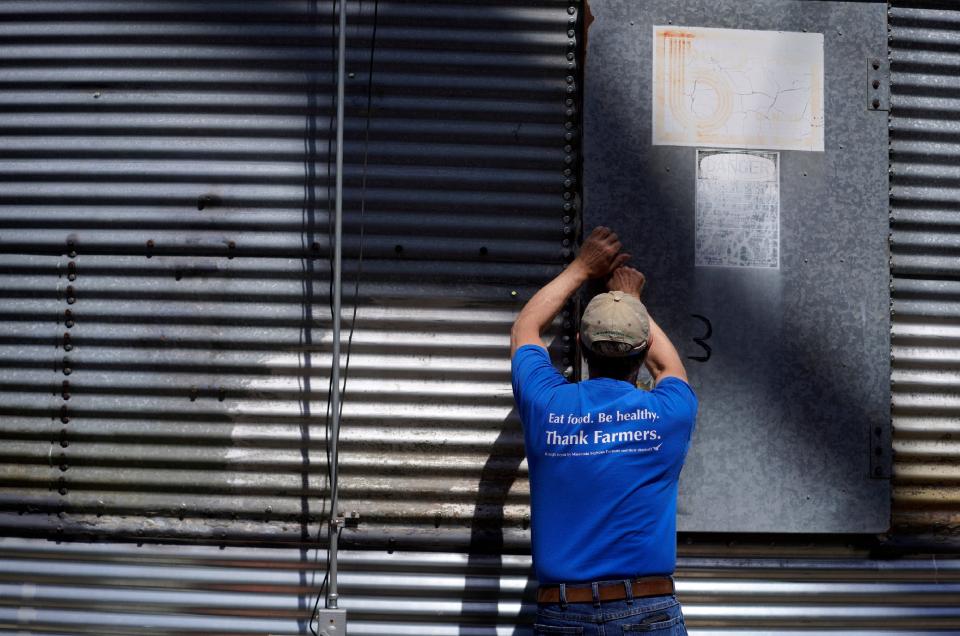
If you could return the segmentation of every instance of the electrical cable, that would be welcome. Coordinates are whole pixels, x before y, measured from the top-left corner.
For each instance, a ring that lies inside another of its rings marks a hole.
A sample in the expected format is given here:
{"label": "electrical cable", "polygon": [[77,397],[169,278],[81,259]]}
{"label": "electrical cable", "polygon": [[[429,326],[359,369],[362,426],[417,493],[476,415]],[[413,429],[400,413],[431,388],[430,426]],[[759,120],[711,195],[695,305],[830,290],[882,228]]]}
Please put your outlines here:
{"label": "electrical cable", "polygon": [[[372,101],[373,72],[375,56],[379,0],[374,0],[368,69],[363,156],[361,183],[359,225],[359,240],[356,275],[354,283],[353,306],[346,350],[341,394],[345,396],[349,372],[350,359],[359,303],[359,291],[362,275],[363,257],[364,251],[366,195],[368,167]],[[309,623],[310,629],[314,636],[318,636],[313,625],[324,590],[329,580],[330,554],[328,549],[326,571],[317,595]],[[331,491],[336,485],[336,477],[330,465],[329,444],[329,420],[332,388],[332,380],[328,385],[328,393],[326,421],[327,458]],[[344,400],[340,400],[339,410],[342,417]],[[330,162],[329,143],[328,145],[328,173]],[[337,530],[338,539],[342,532],[341,528]],[[336,512],[331,510],[331,521]],[[318,542],[322,531],[322,527],[318,533]],[[328,187],[328,212],[330,198]],[[331,276],[331,290],[333,284]]]}

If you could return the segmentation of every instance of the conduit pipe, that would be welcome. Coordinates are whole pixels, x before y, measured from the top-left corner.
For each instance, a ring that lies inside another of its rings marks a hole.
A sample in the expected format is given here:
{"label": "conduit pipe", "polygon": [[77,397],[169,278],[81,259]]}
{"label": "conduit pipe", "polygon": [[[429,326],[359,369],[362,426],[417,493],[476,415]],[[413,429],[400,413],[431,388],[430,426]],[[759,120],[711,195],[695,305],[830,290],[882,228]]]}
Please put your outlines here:
{"label": "conduit pipe", "polygon": [[342,271],[342,214],[343,192],[343,145],[345,81],[346,0],[340,0],[338,13],[339,21],[337,69],[336,133],[335,219],[334,232],[332,322],[332,351],[330,440],[329,446],[330,502],[330,516],[328,529],[329,549],[329,579],[325,607],[329,609],[338,609],[337,577],[338,535],[342,521],[338,513],[338,441],[340,422],[341,389],[340,384],[340,354]]}

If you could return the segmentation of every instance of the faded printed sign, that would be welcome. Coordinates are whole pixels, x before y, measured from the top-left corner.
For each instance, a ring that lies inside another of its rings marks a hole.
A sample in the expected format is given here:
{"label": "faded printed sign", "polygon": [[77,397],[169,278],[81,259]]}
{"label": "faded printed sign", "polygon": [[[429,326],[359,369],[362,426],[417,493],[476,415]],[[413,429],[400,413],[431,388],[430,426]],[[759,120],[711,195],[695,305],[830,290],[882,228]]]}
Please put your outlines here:
{"label": "faded printed sign", "polygon": [[779,153],[757,151],[698,150],[696,176],[695,266],[779,268]]}
{"label": "faded printed sign", "polygon": [[820,151],[824,150],[823,79],[823,34],[668,26],[653,26],[653,144]]}

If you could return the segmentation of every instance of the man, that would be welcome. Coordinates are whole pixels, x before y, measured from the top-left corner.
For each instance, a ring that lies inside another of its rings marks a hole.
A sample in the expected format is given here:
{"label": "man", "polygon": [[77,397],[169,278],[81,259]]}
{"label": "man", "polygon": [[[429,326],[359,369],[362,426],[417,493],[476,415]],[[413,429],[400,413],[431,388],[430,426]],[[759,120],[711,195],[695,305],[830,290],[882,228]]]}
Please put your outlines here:
{"label": "man", "polygon": [[[576,259],[527,303],[513,325],[511,341],[514,393],[523,425],[531,485],[532,543],[535,572],[539,581],[536,633],[594,635],[638,631],[654,634],[686,634],[672,579],[676,555],[676,505],[678,480],[694,426],[697,402],[676,349],[640,303],[644,275],[624,265],[631,256],[620,253],[621,244],[609,228],[597,227],[585,241]],[[589,279],[606,278],[609,291],[594,298],[584,312],[579,337],[589,367],[590,379],[570,384],[552,366],[541,335],[570,297]],[[637,373],[644,362],[656,382],[652,392],[636,388]]]}

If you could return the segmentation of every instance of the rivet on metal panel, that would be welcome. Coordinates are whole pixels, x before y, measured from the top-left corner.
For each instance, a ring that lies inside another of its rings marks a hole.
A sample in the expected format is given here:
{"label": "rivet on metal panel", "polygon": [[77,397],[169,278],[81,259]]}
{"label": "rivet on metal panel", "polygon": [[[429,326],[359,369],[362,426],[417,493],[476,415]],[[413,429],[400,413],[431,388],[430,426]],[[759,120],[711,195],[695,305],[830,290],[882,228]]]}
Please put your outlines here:
{"label": "rivet on metal panel", "polygon": [[571,179],[565,179],[564,182],[564,188],[571,188],[573,184],[573,180]]}
{"label": "rivet on metal panel", "polygon": [[572,217],[568,215],[565,215],[562,220],[563,220],[564,223],[570,223],[572,219]]}
{"label": "rivet on metal panel", "polygon": [[574,138],[574,134],[572,132],[568,132],[564,134],[564,140],[570,142],[568,141],[572,141]]}
{"label": "rivet on metal panel", "polygon": [[398,244],[394,246],[394,252],[398,255],[402,253],[404,249],[402,245]]}
{"label": "rivet on metal panel", "polygon": [[67,265],[68,272],[67,277],[69,281],[75,281],[77,277],[76,265],[76,261],[69,261]]}
{"label": "rivet on metal panel", "polygon": [[147,251],[146,255],[147,259],[152,257],[152,253],[151,253],[155,246],[155,242],[151,239],[146,241],[146,247]]}
{"label": "rivet on metal panel", "polygon": [[178,520],[183,521],[185,517],[187,507],[185,503],[181,503],[179,508],[178,515]]}
{"label": "rivet on metal panel", "polygon": [[[575,37],[575,31],[571,29],[567,31],[567,34],[569,38],[571,38]],[[575,47],[576,43],[576,41],[571,39],[572,40],[568,40],[568,46],[571,48]]]}
{"label": "rivet on metal panel", "polygon": [[61,389],[61,396],[63,400],[70,400],[70,385],[69,381],[63,381]]}
{"label": "rivet on metal panel", "polygon": [[62,405],[60,411],[60,419],[61,423],[65,424],[69,423],[70,419],[68,409],[66,405]]}
{"label": "rivet on metal panel", "polygon": [[576,13],[576,7],[572,6],[569,6],[567,10],[568,14],[573,15]]}
{"label": "rivet on metal panel", "polygon": [[76,292],[74,286],[67,286],[66,291],[66,302],[69,304],[74,304],[76,301]]}
{"label": "rivet on metal panel", "polygon": [[226,390],[224,387],[220,386],[219,388],[218,386],[218,401],[224,401],[226,397]]}
{"label": "rivet on metal panel", "polygon": [[182,278],[182,273],[180,269],[175,269],[174,274],[175,280],[179,282]]}
{"label": "rivet on metal panel", "polygon": [[75,258],[77,255],[76,247],[76,243],[74,239],[68,239],[66,245],[67,243],[67,254],[69,258]]}
{"label": "rivet on metal panel", "polygon": [[566,91],[568,93],[574,93],[576,89],[575,86],[571,85],[568,85]]}
{"label": "rivet on metal panel", "polygon": [[570,60],[574,60],[575,58],[575,54],[572,52],[568,52],[566,55],[567,59]]}
{"label": "rivet on metal panel", "polygon": [[575,111],[572,109],[568,109],[566,112],[566,116],[569,117],[573,117]]}
{"label": "rivet on metal panel", "polygon": [[67,438],[67,429],[60,429],[59,443],[61,447],[65,448],[69,446],[69,442]]}
{"label": "rivet on metal panel", "polygon": [[573,162],[573,158],[571,155],[567,155],[564,159],[564,163],[567,164],[572,164]]}
{"label": "rivet on metal panel", "polygon": [[227,245],[228,251],[228,259],[232,259],[233,257],[233,253],[232,253],[236,248],[236,242],[232,240],[228,241]]}
{"label": "rivet on metal panel", "polygon": [[571,153],[573,152],[573,150],[572,146],[568,144],[564,146],[564,152]]}
{"label": "rivet on metal panel", "polygon": [[72,372],[71,362],[69,357],[64,357],[62,361],[63,365],[63,369],[62,371],[64,375],[70,375]]}
{"label": "rivet on metal panel", "polygon": [[567,98],[565,101],[565,105],[568,106],[573,106],[574,104],[574,100],[570,98]]}
{"label": "rivet on metal panel", "polygon": [[61,453],[59,457],[58,467],[62,472],[66,472],[69,468],[65,454]]}
{"label": "rivet on metal panel", "polygon": [[566,79],[566,83],[571,84],[573,83],[575,79],[572,75],[568,75],[565,79]]}
{"label": "rivet on metal panel", "polygon": [[564,192],[563,195],[562,194],[564,200],[570,200],[572,197],[572,193],[570,192]]}
{"label": "rivet on metal panel", "polygon": [[387,549],[388,554],[393,554],[395,549],[396,541],[394,538],[389,538],[388,541],[388,551]]}
{"label": "rivet on metal panel", "polygon": [[197,397],[198,399],[199,392],[198,387],[194,386],[190,388],[189,397],[189,398],[191,402],[196,401]]}
{"label": "rivet on metal panel", "polygon": [[565,239],[562,240],[561,243],[564,247],[568,247],[571,245],[571,241],[570,240],[565,238]]}
{"label": "rivet on metal panel", "polygon": [[511,290],[510,295],[512,297],[516,297],[518,296],[518,292],[515,290]]}
{"label": "rivet on metal panel", "polygon": [[441,514],[442,513],[438,512],[434,514],[434,526],[435,528],[439,528],[441,524]]}
{"label": "rivet on metal panel", "polygon": [[65,332],[63,335],[63,349],[66,351],[70,351],[73,349],[73,345],[71,341],[71,337],[69,332]]}
{"label": "rivet on metal panel", "polygon": [[482,245],[479,249],[479,254],[482,256],[486,256],[488,253],[488,248]]}

